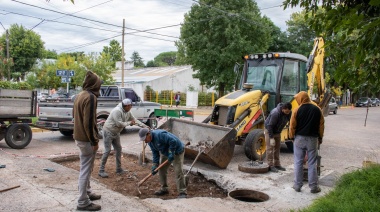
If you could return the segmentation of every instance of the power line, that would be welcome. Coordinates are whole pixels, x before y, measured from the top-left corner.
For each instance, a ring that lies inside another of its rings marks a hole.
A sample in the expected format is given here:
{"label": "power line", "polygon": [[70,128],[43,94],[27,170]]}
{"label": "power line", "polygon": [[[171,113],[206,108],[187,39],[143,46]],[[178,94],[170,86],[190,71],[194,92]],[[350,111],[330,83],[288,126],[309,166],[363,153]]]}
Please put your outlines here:
{"label": "power line", "polygon": [[6,30],[2,23],[0,21],[0,23],[4,30]]}
{"label": "power line", "polygon": [[34,29],[36,27],[41,24],[46,20],[44,18],[43,20],[29,30],[29,31]]}

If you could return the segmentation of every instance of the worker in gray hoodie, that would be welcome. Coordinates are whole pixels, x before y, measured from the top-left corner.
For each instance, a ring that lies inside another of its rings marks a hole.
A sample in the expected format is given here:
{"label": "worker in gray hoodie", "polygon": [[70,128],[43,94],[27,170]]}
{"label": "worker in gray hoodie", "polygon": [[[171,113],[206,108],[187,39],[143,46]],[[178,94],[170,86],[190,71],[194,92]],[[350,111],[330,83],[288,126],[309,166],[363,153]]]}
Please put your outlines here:
{"label": "worker in gray hoodie", "polygon": [[144,128],[148,128],[148,126],[144,124],[135,118],[131,112],[132,104],[131,99],[126,98],[120,103],[112,110],[103,127],[104,152],[102,156],[101,163],[98,175],[103,178],[107,178],[108,174],[105,171],[105,166],[109,155],[111,150],[111,144],[116,152],[116,174],[122,174],[128,171],[121,168],[121,155],[122,149],[120,141],[120,133],[126,126],[130,126],[137,125]]}

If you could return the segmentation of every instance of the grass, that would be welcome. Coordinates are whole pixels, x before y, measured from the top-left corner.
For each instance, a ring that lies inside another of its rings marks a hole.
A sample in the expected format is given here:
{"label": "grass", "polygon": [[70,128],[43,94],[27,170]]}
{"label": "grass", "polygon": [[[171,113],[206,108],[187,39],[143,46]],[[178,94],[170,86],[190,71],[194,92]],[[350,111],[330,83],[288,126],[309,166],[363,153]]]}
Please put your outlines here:
{"label": "grass", "polygon": [[299,210],[303,212],[341,212],[376,211],[380,211],[380,166],[376,165],[371,167],[359,170],[343,175],[337,184],[336,188],[325,196],[317,199],[309,207]]}

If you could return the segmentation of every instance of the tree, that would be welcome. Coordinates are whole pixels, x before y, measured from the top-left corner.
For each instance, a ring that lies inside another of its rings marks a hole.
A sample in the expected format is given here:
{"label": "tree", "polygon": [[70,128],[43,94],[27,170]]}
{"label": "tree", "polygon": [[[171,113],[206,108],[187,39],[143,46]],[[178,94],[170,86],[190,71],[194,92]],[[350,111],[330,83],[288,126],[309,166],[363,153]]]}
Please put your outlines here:
{"label": "tree", "polygon": [[178,54],[174,51],[170,51],[172,52],[165,52],[161,53],[154,58],[154,64],[158,66],[170,66],[174,65],[174,64],[176,60],[176,54]]}
{"label": "tree", "polygon": [[[30,71],[33,66],[38,58],[41,58],[44,50],[44,44],[40,36],[36,33],[30,30],[28,30],[21,26],[15,24],[10,26],[9,33],[9,51],[14,63],[13,69],[11,74],[12,78],[17,80],[24,79],[25,74]],[[6,46],[6,36],[4,33],[0,38],[0,42],[2,46]]]}
{"label": "tree", "polygon": [[58,57],[58,55],[56,51],[54,50],[44,50],[43,53],[42,58],[51,59],[57,59]]}
{"label": "tree", "polygon": [[[284,8],[297,6],[298,5],[304,8],[306,13],[311,12],[312,17],[310,23],[312,28],[318,33],[323,33],[325,37],[331,38],[326,43],[330,50],[327,54],[331,55],[332,61],[336,67],[336,72],[335,77],[339,84],[343,84],[349,88],[353,89],[356,93],[362,91],[368,94],[373,94],[373,92],[379,92],[380,88],[380,62],[379,58],[380,42],[380,0],[374,0],[361,1],[357,0],[329,0],[325,1],[303,0],[284,0]],[[320,7],[325,11],[318,13]]]}
{"label": "tree", "polygon": [[270,28],[271,39],[269,44],[268,52],[284,52],[291,51],[291,47],[290,42],[286,33],[287,32],[282,32],[280,28],[273,23],[269,18],[265,17],[263,18],[267,21],[268,25]]}
{"label": "tree", "polygon": [[151,60],[147,62],[146,67],[157,67],[159,66],[155,64],[154,60]]}
{"label": "tree", "polygon": [[109,46],[104,46],[103,49],[102,53],[109,54],[112,62],[113,62],[113,66],[115,69],[116,65],[116,61],[117,62],[122,60],[122,49],[119,42],[116,40],[111,40]]}
{"label": "tree", "polygon": [[287,26],[288,38],[290,45],[290,49],[288,49],[292,52],[301,54],[307,57],[310,53],[312,49],[314,39],[318,36],[315,31],[311,28],[310,19],[311,16],[304,11],[299,12],[293,13],[288,21],[286,21]]}
{"label": "tree", "polygon": [[130,58],[133,62],[134,63],[134,67],[143,67],[145,66],[143,61],[142,59],[137,51],[134,51],[132,54],[131,58]]}
{"label": "tree", "polygon": [[270,40],[270,28],[265,20],[260,16],[260,12],[256,2],[249,0],[232,0],[228,1],[216,0],[200,0],[198,5],[193,5],[190,11],[185,15],[185,19],[181,29],[180,41],[176,43],[179,52],[186,57],[186,61],[197,71],[193,76],[200,79],[201,83],[208,87],[215,86],[219,91],[220,96],[233,88],[235,76],[233,70],[235,63],[241,61],[242,56],[255,52],[263,52],[268,49]]}

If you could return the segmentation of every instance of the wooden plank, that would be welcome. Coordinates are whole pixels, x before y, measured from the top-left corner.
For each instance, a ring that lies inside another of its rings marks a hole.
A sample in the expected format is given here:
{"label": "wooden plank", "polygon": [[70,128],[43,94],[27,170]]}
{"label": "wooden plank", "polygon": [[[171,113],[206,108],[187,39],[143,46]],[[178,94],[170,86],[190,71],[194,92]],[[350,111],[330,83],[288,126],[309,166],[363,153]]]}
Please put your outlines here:
{"label": "wooden plank", "polygon": [[15,99],[9,98],[0,98],[0,106],[11,107],[21,108],[19,107],[25,108],[25,107],[29,109],[29,111],[32,104],[32,99],[21,99],[13,98]]}
{"label": "wooden plank", "polygon": [[31,112],[30,107],[14,107],[4,106],[0,106],[0,115],[19,115],[21,114],[27,116],[31,115]]}
{"label": "wooden plank", "polygon": [[4,89],[0,89],[0,97],[9,97],[26,98],[31,98],[33,93],[33,91],[29,90],[20,90]]}

